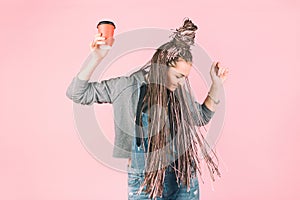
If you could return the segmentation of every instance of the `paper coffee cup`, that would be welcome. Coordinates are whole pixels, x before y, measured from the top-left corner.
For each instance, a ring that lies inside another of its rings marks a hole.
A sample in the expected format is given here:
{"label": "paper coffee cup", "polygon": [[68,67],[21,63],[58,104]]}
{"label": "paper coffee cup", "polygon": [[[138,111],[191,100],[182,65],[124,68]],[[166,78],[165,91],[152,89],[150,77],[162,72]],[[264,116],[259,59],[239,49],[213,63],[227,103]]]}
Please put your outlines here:
{"label": "paper coffee cup", "polygon": [[112,38],[114,34],[114,31],[116,27],[114,23],[112,21],[108,20],[103,20],[99,22],[97,26],[98,32],[99,33],[100,33],[102,37],[105,37],[106,41],[105,40],[106,44],[102,45],[100,45],[100,48],[105,49],[110,49],[112,45],[112,41],[114,40],[107,40],[108,38]]}

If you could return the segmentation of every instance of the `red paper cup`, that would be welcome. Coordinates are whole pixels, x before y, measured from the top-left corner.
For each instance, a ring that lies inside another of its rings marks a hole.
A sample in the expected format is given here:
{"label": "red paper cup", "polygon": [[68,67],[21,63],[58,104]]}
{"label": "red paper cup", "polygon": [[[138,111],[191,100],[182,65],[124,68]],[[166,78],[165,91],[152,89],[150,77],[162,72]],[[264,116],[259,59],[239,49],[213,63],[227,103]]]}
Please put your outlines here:
{"label": "red paper cup", "polygon": [[106,41],[106,44],[104,45],[100,45],[100,48],[110,48],[112,45],[112,41],[114,40],[107,40],[108,38],[112,38],[114,34],[114,31],[116,27],[114,23],[111,21],[100,21],[97,26],[98,32],[98,33],[103,34],[100,36],[105,37]]}

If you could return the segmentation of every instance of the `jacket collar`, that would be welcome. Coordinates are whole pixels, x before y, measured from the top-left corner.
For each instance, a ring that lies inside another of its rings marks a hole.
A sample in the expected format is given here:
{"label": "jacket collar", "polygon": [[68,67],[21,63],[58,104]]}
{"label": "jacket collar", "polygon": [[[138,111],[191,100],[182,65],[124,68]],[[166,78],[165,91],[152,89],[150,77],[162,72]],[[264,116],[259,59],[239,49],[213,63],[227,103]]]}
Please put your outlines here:
{"label": "jacket collar", "polygon": [[149,72],[144,71],[146,70],[140,69],[142,70],[137,70],[139,71],[135,72],[136,77],[139,82],[139,83],[144,84],[146,84],[146,80],[145,75]]}

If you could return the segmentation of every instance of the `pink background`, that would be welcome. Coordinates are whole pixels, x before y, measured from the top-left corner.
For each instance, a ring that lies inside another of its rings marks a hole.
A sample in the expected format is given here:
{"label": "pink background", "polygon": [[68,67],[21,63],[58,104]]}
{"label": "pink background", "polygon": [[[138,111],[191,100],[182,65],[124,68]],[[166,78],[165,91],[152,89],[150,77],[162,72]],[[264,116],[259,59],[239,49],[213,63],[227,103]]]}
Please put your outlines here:
{"label": "pink background", "polygon": [[[275,200],[288,199],[300,199],[299,187],[300,183],[300,158],[297,154],[300,150],[299,106],[300,94],[296,79],[300,73],[299,63],[300,3],[295,0],[260,0],[244,1],[237,0],[219,1],[145,1],[142,6],[140,1],[85,1],[81,0],[41,1],[3,0],[0,4],[1,45],[0,74],[1,103],[0,158],[0,199],[45,200],[55,199],[66,200],[127,199],[127,175],[104,166],[91,157],[81,144],[74,125],[72,103],[65,95],[67,87],[80,68],[82,62],[89,52],[88,45],[96,32],[96,24],[100,18],[113,18],[117,25],[116,34],[144,27],[156,27],[166,29],[176,28],[181,24],[184,17],[190,17],[199,27],[195,41],[204,47],[213,60],[217,60],[230,69],[229,79],[224,84],[226,96],[226,117],[222,134],[217,146],[217,151],[222,160],[221,166],[222,178],[214,183],[214,192],[209,181],[201,185],[201,199],[245,199],[271,199]],[[110,105],[99,105],[96,112],[111,109]],[[148,58],[131,63],[132,67],[143,64]],[[116,67],[113,73],[117,75],[125,74],[124,67],[121,71]],[[108,129],[114,130],[111,123]],[[205,91],[200,101],[204,100]]]}

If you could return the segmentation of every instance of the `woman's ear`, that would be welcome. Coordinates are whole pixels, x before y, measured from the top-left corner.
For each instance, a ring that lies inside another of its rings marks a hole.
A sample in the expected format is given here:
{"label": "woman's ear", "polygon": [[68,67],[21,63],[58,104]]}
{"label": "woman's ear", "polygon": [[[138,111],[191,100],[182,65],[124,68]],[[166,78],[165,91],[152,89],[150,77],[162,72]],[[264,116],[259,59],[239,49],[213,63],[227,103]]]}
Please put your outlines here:
{"label": "woman's ear", "polygon": [[172,67],[175,67],[176,65],[176,61],[174,60],[173,59],[170,63],[171,68]]}

